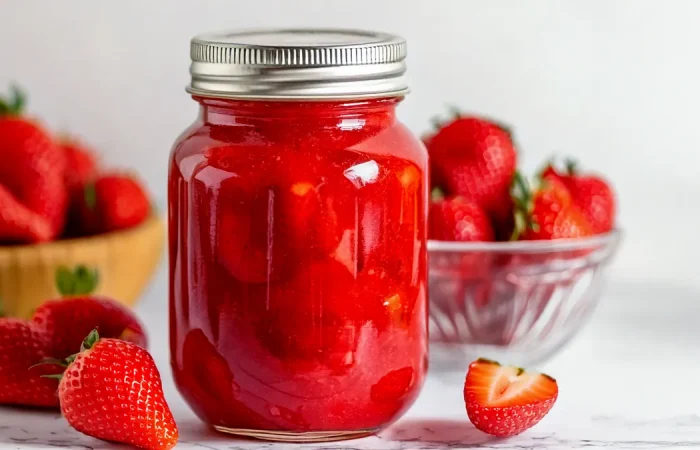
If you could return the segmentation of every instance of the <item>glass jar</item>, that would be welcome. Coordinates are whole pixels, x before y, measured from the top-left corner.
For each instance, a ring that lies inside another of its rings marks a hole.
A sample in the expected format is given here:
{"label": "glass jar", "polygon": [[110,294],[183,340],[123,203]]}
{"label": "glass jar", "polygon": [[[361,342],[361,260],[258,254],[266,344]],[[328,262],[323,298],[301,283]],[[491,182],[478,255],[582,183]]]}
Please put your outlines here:
{"label": "glass jar", "polygon": [[407,91],[404,79],[405,42],[387,34],[340,30],[265,30],[200,36],[192,40],[192,82],[188,90],[199,104],[199,117],[175,143],[171,156],[169,183],[170,319],[171,363],[177,387],[199,417],[220,431],[272,440],[311,441],[350,438],[374,433],[399,417],[416,399],[427,369],[426,241],[427,183],[427,155],[422,145],[396,118],[396,107]]}

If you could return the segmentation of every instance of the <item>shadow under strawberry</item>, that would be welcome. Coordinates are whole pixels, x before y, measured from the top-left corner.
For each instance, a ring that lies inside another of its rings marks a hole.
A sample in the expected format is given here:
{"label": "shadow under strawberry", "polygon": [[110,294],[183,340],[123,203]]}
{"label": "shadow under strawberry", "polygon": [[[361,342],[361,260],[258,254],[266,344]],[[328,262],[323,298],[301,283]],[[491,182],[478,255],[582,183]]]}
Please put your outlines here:
{"label": "shadow under strawberry", "polygon": [[464,420],[446,419],[409,419],[403,420],[379,434],[379,438],[401,442],[411,442],[421,446],[421,448],[434,449],[478,447],[503,440],[478,431],[466,418]]}

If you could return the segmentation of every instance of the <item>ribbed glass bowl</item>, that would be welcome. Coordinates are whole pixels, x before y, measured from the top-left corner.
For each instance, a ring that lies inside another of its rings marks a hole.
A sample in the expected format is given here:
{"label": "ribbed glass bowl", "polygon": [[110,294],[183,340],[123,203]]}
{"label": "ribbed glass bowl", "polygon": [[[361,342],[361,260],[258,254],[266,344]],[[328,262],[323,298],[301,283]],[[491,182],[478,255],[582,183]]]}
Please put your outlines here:
{"label": "ribbed glass bowl", "polygon": [[621,241],[621,232],[617,230],[604,235],[572,240],[507,242],[482,243],[429,241],[430,346],[432,367],[463,368],[474,358],[484,357],[522,366],[537,366],[562,348],[579,330],[592,313],[600,297],[606,269]]}

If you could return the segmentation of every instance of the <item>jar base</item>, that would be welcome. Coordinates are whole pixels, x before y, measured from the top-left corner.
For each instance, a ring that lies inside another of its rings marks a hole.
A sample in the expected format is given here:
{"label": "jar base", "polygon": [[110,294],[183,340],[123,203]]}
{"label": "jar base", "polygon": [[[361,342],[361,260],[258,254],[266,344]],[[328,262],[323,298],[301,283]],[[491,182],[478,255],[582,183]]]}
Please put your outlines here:
{"label": "jar base", "polygon": [[304,443],[325,442],[356,439],[371,436],[380,430],[373,429],[350,431],[329,431],[307,432],[292,432],[269,430],[262,430],[235,428],[231,428],[220,426],[213,426],[217,431],[238,436],[270,441],[287,442]]}

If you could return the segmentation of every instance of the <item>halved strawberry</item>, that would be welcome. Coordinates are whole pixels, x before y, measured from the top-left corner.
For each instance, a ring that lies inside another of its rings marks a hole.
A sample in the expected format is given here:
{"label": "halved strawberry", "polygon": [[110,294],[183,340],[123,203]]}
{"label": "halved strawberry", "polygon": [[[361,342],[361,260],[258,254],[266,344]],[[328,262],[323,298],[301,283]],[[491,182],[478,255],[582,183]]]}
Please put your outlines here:
{"label": "halved strawberry", "polygon": [[471,364],[465,381],[464,396],[468,417],[477,429],[494,436],[505,437],[519,434],[535,425],[550,411],[558,396],[557,382],[547,375],[527,372],[521,368],[509,366],[502,366],[496,362],[484,359],[479,359]]}

